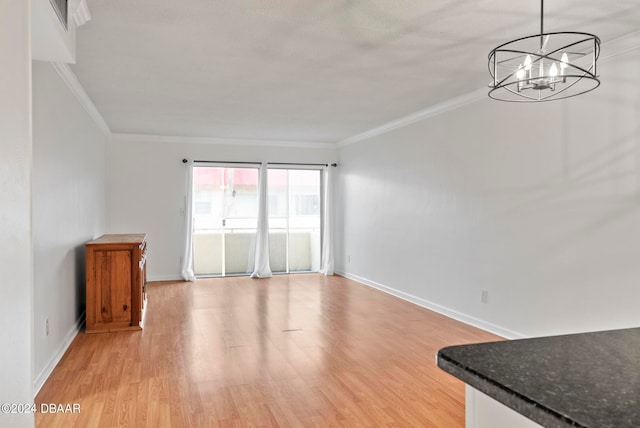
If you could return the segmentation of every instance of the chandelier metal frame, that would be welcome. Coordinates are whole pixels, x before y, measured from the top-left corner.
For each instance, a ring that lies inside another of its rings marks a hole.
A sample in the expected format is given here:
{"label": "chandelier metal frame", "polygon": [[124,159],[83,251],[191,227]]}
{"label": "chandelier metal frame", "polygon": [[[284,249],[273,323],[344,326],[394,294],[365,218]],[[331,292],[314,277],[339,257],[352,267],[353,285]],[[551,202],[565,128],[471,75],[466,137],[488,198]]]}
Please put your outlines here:
{"label": "chandelier metal frame", "polygon": [[569,98],[592,91],[601,84],[597,74],[597,62],[600,52],[600,39],[594,34],[582,32],[544,32],[544,1],[541,0],[540,33],[513,40],[494,48],[488,55],[488,69],[493,80],[488,96],[499,101],[518,102],[541,102]]}

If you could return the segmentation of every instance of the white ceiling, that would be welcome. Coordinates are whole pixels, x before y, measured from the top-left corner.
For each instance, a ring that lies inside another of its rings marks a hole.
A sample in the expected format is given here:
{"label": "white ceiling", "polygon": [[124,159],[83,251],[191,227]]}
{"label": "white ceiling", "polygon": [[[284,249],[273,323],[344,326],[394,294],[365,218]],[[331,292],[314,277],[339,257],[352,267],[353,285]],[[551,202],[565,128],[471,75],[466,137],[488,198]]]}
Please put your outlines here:
{"label": "white ceiling", "polygon": [[[488,85],[487,54],[493,47],[514,38],[538,33],[540,3],[536,0],[119,0],[87,0],[93,20],[78,29],[77,62],[72,69],[114,133],[127,133],[220,138],[323,142],[335,142]],[[603,41],[603,55],[607,42],[640,29],[640,8],[637,0],[548,0],[545,5],[545,31],[582,31],[596,33]]]}

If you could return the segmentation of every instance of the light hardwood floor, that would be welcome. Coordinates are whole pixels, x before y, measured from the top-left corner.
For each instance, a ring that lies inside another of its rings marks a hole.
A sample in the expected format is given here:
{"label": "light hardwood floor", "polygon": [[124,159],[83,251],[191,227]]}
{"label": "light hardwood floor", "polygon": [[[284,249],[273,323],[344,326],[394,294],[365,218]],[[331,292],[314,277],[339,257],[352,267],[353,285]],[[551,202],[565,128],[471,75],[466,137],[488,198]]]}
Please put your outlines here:
{"label": "light hardwood floor", "polygon": [[194,283],[166,282],[149,284],[144,330],[135,332],[79,334],[37,396],[35,403],[80,404],[80,413],[35,415],[37,427],[245,427],[328,427],[332,426],[397,427],[464,427],[464,388],[462,383],[436,367],[434,357],[439,348],[450,345],[500,339],[495,336],[341,277],[327,277],[317,274],[277,276],[260,280],[243,277],[198,280]]}

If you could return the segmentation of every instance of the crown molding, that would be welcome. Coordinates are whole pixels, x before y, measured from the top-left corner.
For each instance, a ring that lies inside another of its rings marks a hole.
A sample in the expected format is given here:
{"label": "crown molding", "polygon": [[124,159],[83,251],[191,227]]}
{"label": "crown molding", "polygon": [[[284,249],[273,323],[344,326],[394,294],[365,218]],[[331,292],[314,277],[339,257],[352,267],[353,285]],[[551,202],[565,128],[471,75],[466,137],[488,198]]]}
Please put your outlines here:
{"label": "crown molding", "polygon": [[151,142],[155,143],[159,142],[170,143],[195,144],[227,145],[242,146],[260,146],[275,147],[332,149],[336,148],[335,143],[331,142],[295,141],[268,140],[252,139],[217,138],[201,137],[175,136],[169,136],[149,134],[115,133],[111,133],[110,141],[143,142]]}
{"label": "crown molding", "polygon": [[483,88],[455,97],[441,103],[439,103],[396,120],[337,142],[337,147],[342,147],[362,141],[391,131],[444,113],[458,108],[487,98],[487,89]]}
{"label": "crown molding", "polygon": [[106,122],[80,83],[68,64],[56,62],[50,62],[50,64],[68,87],[84,109],[94,121],[104,134],[109,135],[111,132]]}
{"label": "crown molding", "polygon": [[[76,97],[83,107],[102,131],[116,141],[161,142],[196,144],[204,144],[258,146],[301,148],[319,148],[323,149],[341,147],[360,142],[405,126],[415,123],[482,100],[486,99],[487,89],[483,88],[450,99],[361,133],[336,142],[292,141],[247,139],[171,136],[143,134],[111,133],[109,127],[68,65],[64,63],[49,62]],[[603,45],[599,61],[606,61],[634,50],[640,48],[640,30],[610,41]]]}
{"label": "crown molding", "polygon": [[[380,126],[337,142],[337,147],[342,147],[374,137],[408,125],[417,122],[421,121],[487,98],[487,89],[482,88],[457,97],[456,97]],[[634,50],[640,48],[640,30],[610,41],[602,45],[599,61],[606,61]]]}
{"label": "crown molding", "polygon": [[637,31],[610,41],[602,45],[599,61],[606,61],[610,59],[621,55],[636,49],[640,48],[640,31]]}

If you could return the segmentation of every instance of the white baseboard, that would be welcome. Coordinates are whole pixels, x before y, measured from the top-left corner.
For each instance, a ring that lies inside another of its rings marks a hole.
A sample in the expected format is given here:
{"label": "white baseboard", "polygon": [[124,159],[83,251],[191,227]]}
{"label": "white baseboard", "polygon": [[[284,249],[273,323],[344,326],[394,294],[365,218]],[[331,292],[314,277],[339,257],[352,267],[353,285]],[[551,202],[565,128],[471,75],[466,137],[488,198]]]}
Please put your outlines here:
{"label": "white baseboard", "polygon": [[147,282],[166,281],[183,281],[183,279],[181,276],[165,275],[159,275],[157,276],[148,276],[147,278]]}
{"label": "white baseboard", "polygon": [[376,289],[401,299],[441,314],[453,319],[508,339],[518,339],[527,338],[528,336],[522,334],[462,313],[399,290],[387,286],[347,272],[335,272],[339,275]]}
{"label": "white baseboard", "polygon": [[83,312],[75,323],[65,336],[62,342],[58,347],[47,363],[34,380],[33,384],[34,398],[38,393],[61,359],[73,340],[81,330],[85,320],[85,312]]}

